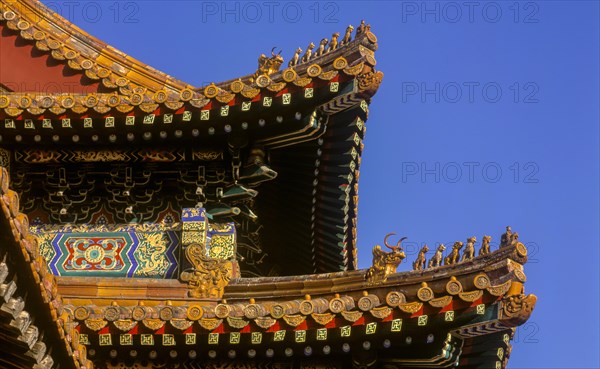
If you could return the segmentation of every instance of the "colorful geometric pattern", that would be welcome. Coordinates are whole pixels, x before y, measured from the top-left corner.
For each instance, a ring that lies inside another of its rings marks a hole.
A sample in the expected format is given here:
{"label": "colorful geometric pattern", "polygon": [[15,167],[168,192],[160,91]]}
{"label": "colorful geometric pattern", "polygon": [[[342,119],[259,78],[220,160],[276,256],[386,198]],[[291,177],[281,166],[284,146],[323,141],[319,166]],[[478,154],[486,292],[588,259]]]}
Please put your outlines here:
{"label": "colorful geometric pattern", "polygon": [[194,243],[199,244],[205,244],[206,256],[211,258],[228,260],[235,257],[236,249],[236,230],[234,222],[222,223],[209,223],[205,208],[184,208],[182,212],[182,242],[184,246]]}
{"label": "colorful geometric pattern", "polygon": [[235,257],[236,249],[236,231],[234,222],[218,224],[209,224],[209,227],[207,235],[207,256],[217,259],[230,259]]}
{"label": "colorful geometric pattern", "polygon": [[53,274],[60,276],[87,276],[161,278],[178,278],[178,270],[180,246],[179,237],[179,225],[168,226],[157,225],[94,226],[31,226],[31,232],[38,237],[40,246],[40,253],[46,259]]}

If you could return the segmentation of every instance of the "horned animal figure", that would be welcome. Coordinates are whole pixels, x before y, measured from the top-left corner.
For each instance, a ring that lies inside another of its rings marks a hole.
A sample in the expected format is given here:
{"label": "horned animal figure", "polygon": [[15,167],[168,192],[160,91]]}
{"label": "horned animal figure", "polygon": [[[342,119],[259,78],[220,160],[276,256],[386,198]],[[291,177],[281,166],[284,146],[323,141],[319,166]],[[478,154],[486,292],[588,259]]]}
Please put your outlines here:
{"label": "horned animal figure", "polygon": [[429,251],[428,245],[424,245],[419,252],[418,255],[417,259],[413,262],[413,270],[423,270],[426,266],[426,258],[425,254]]}
{"label": "horned animal figure", "polygon": [[316,56],[320,56],[324,54],[325,52],[325,48],[328,42],[328,40],[327,38],[323,38],[320,43],[318,49],[316,53]]}
{"label": "horned animal figure", "polygon": [[484,235],[482,240],[482,244],[481,247],[479,251],[479,255],[485,255],[490,253],[490,246],[491,236],[487,235]]}
{"label": "horned animal figure", "polygon": [[314,43],[311,42],[308,46],[306,51],[303,57],[302,56],[302,61],[303,63],[308,61],[311,59],[312,55],[312,50],[313,50],[315,46]]}
{"label": "horned animal figure", "polygon": [[355,28],[351,25],[349,25],[346,30],[343,40],[342,39],[341,45],[345,45],[349,43],[351,40],[352,32],[354,29]]}
{"label": "horned animal figure", "polygon": [[390,252],[384,252],[378,244],[373,249],[373,264],[368,270],[365,277],[369,283],[376,283],[385,282],[388,276],[389,275],[396,272],[398,266],[405,257],[405,253],[402,251],[401,242],[408,237],[404,237],[400,239],[395,246],[390,245],[387,243],[387,239],[396,233],[390,233],[384,237],[384,245],[392,251]]}
{"label": "horned animal figure", "polygon": [[280,68],[284,61],[283,57],[280,55],[281,51],[276,54],[274,53],[275,47],[273,47],[271,52],[272,56],[268,58],[265,54],[261,54],[258,60],[258,68],[254,76],[265,75],[269,75],[279,71]]}
{"label": "horned animal figure", "polygon": [[428,266],[429,268],[441,266],[442,265],[443,257],[443,253],[446,249],[444,245],[442,244],[441,243],[434,255],[429,261]]}
{"label": "horned animal figure", "polygon": [[337,49],[338,45],[339,32],[335,32],[337,33],[332,34],[332,36],[328,46],[327,52],[333,51]]}
{"label": "horned animal figure", "polygon": [[476,241],[476,237],[474,236],[467,239],[467,243],[461,259],[461,261],[465,261],[470,260],[474,258],[475,250],[474,245]]}
{"label": "horned animal figure", "polygon": [[451,265],[455,264],[459,261],[460,255],[460,250],[463,246],[463,242],[458,241],[453,244],[453,245],[451,253],[444,259],[444,265]]}
{"label": "horned animal figure", "polygon": [[300,54],[302,53],[302,49],[299,47],[298,47],[294,54],[294,55],[290,61],[289,60],[288,66],[291,67],[297,65],[299,60],[300,60]]}

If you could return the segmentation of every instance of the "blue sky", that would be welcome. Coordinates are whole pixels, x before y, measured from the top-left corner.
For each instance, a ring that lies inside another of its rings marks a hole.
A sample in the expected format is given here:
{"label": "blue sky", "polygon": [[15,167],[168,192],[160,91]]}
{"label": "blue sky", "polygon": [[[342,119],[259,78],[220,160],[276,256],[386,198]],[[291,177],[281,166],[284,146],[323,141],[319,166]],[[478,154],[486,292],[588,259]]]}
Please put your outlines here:
{"label": "blue sky", "polygon": [[595,1],[479,1],[467,2],[377,1],[327,2],[97,1],[46,2],[55,10],[94,35],[129,54],[188,83],[198,86],[255,72],[257,57],[277,46],[288,60],[298,46],[303,47],[366,19],[379,39],[378,68],[385,73],[384,81],[371,106],[360,180],[359,262],[362,268],[370,266],[370,251],[389,231],[410,237],[405,245],[410,257],[399,269],[407,270],[423,242],[432,245],[491,234],[496,245],[505,226],[510,224],[529,248],[532,260],[526,265],[526,290],[540,297],[531,320],[517,332],[509,368],[599,368],[599,132],[599,3]]}

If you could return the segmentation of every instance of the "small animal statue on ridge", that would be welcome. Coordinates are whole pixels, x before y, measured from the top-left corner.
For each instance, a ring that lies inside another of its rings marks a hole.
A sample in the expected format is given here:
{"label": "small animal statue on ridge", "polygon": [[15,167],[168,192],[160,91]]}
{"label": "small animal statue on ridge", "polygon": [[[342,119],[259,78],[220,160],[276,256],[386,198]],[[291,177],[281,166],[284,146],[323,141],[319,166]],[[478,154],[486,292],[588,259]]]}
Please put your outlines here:
{"label": "small animal statue on ridge", "polygon": [[342,39],[341,45],[347,45],[351,40],[352,32],[354,29],[355,28],[351,25],[349,25],[346,30],[343,40]]}
{"label": "small animal statue on ridge", "polygon": [[335,32],[337,33],[332,34],[332,36],[328,46],[327,52],[333,51],[337,49],[338,45],[339,32]]}
{"label": "small animal statue on ridge", "polygon": [[506,227],[506,231],[503,235],[502,233],[500,244],[500,248],[506,247],[510,245],[512,240],[512,231],[510,226],[508,226]]}
{"label": "small animal statue on ridge", "polygon": [[365,21],[363,20],[361,20],[361,22],[359,26],[358,25],[356,34],[357,36],[364,33],[366,30]]}
{"label": "small animal statue on ridge", "polygon": [[459,261],[460,255],[460,251],[463,247],[463,243],[459,241],[458,241],[453,244],[453,245],[451,253],[444,259],[444,265],[451,265],[455,264]]}
{"label": "small animal statue on ridge", "polygon": [[272,56],[268,58],[265,54],[261,54],[258,60],[258,68],[255,73],[255,77],[258,77],[260,75],[270,75],[277,72],[280,68],[284,61],[283,57],[280,55],[281,51],[277,54],[274,53],[275,48],[274,46],[271,52]]}
{"label": "small animal statue on ridge", "polygon": [[491,236],[487,235],[484,235],[482,240],[482,244],[481,247],[479,251],[479,255],[485,255],[490,253],[490,246]]}
{"label": "small animal statue on ridge", "polygon": [[426,266],[426,254],[429,250],[428,246],[424,245],[419,252],[418,255],[417,259],[413,262],[413,270],[423,270]]}
{"label": "small animal statue on ridge", "polygon": [[294,54],[294,55],[290,61],[289,60],[288,66],[291,67],[297,65],[299,60],[300,60],[300,54],[302,53],[302,49],[299,47],[298,47]]}
{"label": "small animal statue on ridge", "polygon": [[307,62],[311,59],[312,55],[312,50],[313,50],[315,46],[314,43],[311,42],[308,46],[306,51],[303,57],[302,56],[302,61],[303,63]]}
{"label": "small animal statue on ridge", "polygon": [[323,38],[320,43],[318,49],[316,53],[316,56],[320,56],[324,54],[326,49],[325,48],[328,42],[329,42],[327,38]]}
{"label": "small animal statue on ridge", "polygon": [[443,253],[446,249],[444,245],[440,244],[436,251],[434,255],[429,261],[428,266],[429,268],[441,266],[442,265],[443,257]]}
{"label": "small animal statue on ridge", "polygon": [[390,245],[387,243],[387,239],[396,233],[390,233],[384,237],[384,245],[392,251],[390,252],[384,252],[378,244],[373,249],[373,264],[367,271],[365,277],[368,282],[372,284],[386,282],[388,275],[395,273],[399,264],[400,264],[405,257],[405,253],[402,251],[401,242],[408,237],[401,238],[395,246]]}
{"label": "small animal statue on ridge", "polygon": [[467,243],[462,256],[461,261],[465,261],[470,260],[474,258],[475,250],[474,245],[476,241],[476,237],[474,236],[467,239]]}

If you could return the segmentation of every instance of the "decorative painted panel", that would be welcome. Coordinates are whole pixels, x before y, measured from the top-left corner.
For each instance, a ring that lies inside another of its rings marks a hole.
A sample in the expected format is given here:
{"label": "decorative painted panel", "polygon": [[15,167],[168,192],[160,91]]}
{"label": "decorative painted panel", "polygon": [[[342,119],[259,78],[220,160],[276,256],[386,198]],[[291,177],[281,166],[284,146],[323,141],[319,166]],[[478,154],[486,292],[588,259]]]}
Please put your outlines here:
{"label": "decorative painted panel", "polygon": [[231,223],[215,224],[210,224],[207,236],[207,256],[216,259],[230,259],[235,257],[236,249],[236,231],[234,223],[230,222]]}
{"label": "decorative painted panel", "polygon": [[40,245],[40,253],[46,259],[53,274],[61,276],[90,276],[156,278],[177,278],[180,248],[180,224],[169,225],[157,224],[143,225],[104,225],[56,226],[48,225],[31,227],[31,232],[38,237]]}

